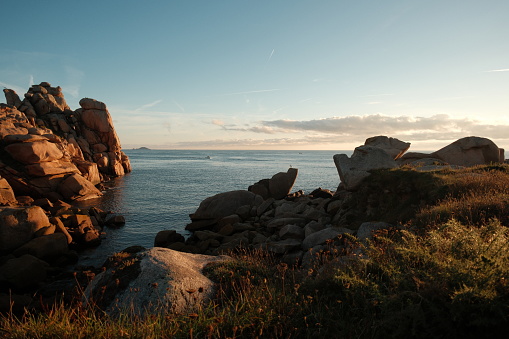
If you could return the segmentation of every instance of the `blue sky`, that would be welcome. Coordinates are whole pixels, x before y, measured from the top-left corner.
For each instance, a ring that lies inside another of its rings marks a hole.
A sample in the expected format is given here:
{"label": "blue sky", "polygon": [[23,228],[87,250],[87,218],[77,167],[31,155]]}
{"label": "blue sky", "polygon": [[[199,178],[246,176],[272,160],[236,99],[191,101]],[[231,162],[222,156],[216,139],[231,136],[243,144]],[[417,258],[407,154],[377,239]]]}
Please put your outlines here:
{"label": "blue sky", "polygon": [[388,135],[412,143],[412,150],[434,150],[464,136],[475,135],[491,138],[501,147],[509,148],[509,0],[461,1],[450,0],[322,1],[273,0],[159,1],[91,1],[12,1],[1,6],[4,14],[0,24],[3,32],[0,47],[0,85],[14,89],[22,96],[31,84],[46,81],[62,87],[68,103],[74,110],[83,96],[106,102],[124,147],[220,149],[351,149],[373,135]]}

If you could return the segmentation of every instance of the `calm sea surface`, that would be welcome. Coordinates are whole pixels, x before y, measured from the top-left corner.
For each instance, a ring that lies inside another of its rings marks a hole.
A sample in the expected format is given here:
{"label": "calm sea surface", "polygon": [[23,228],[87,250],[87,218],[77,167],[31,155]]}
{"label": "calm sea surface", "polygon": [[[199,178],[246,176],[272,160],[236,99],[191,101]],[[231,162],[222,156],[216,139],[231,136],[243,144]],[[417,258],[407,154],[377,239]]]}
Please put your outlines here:
{"label": "calm sea surface", "polygon": [[124,150],[130,159],[133,171],[124,177],[116,179],[102,198],[88,201],[85,206],[97,206],[123,215],[126,219],[126,225],[119,229],[106,229],[106,238],[98,248],[83,253],[80,264],[100,265],[108,255],[120,251],[129,246],[138,245],[149,247],[153,246],[154,236],[161,230],[174,229],[183,234],[187,234],[184,228],[190,222],[189,214],[194,212],[202,200],[215,194],[233,190],[247,189],[249,185],[280,172],[286,172],[289,167],[299,168],[298,176],[292,191],[303,190],[306,194],[319,187],[335,190],[339,183],[339,177],[332,158],[334,154],[341,153],[351,155],[351,151],[197,151],[167,150]]}

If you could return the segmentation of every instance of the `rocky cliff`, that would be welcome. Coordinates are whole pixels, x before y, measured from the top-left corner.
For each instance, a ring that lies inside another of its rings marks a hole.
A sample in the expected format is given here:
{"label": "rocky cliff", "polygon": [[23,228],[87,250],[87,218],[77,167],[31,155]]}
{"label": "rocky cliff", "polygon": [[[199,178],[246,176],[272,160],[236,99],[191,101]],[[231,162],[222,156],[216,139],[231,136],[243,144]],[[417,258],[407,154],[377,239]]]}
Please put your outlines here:
{"label": "rocky cliff", "polygon": [[81,200],[96,197],[102,193],[94,186],[114,176],[120,176],[131,171],[129,159],[123,152],[110,115],[105,104],[96,100],[87,98],[80,100],[80,108],[73,111],[68,106],[60,87],[52,87],[47,81],[37,85],[33,85],[24,96],[23,101],[12,89],[3,89],[7,104],[0,104],[0,176],[6,179],[13,189],[16,196],[28,195],[34,198],[45,197],[54,199]]}

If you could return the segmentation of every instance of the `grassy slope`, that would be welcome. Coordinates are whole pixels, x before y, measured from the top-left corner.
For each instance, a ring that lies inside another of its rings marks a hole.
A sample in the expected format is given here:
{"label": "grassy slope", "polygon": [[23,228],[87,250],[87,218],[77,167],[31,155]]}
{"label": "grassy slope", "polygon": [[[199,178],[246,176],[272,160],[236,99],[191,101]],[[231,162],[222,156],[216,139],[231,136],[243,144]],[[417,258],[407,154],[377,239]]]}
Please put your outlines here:
{"label": "grassy slope", "polygon": [[325,264],[303,270],[295,270],[260,252],[236,253],[237,262],[208,267],[207,272],[219,285],[218,298],[199,313],[167,316],[148,316],[142,319],[126,314],[119,319],[111,319],[92,307],[58,305],[42,314],[28,314],[20,318],[8,314],[0,319],[0,336],[15,337],[97,337],[182,338],[267,337],[273,338],[302,337],[426,337],[462,338],[496,336],[509,326],[509,230],[509,166],[483,166],[466,170],[421,173],[406,169],[375,172],[349,203],[357,211],[350,216],[354,224],[358,216],[368,212],[373,219],[404,223],[407,227],[381,232],[368,244],[359,244],[354,237],[345,237],[341,243],[348,245],[350,256],[338,257],[333,249],[319,255],[328,259]]}

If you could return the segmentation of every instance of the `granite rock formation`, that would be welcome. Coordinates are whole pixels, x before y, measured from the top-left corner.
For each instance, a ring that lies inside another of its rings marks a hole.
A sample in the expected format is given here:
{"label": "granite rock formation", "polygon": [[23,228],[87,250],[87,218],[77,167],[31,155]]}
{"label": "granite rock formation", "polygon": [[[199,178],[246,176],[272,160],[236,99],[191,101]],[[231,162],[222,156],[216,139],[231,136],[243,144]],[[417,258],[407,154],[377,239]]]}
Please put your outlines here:
{"label": "granite rock formation", "polygon": [[52,87],[47,81],[29,88],[22,101],[14,90],[4,89],[7,105],[0,103],[0,175],[8,181],[16,195],[29,195],[35,198],[46,197],[75,200],[84,200],[102,195],[94,186],[114,176],[120,176],[131,171],[129,159],[122,151],[118,137],[113,126],[111,117],[104,103],[88,98],[81,99],[79,109],[72,111],[67,104],[60,87]]}

